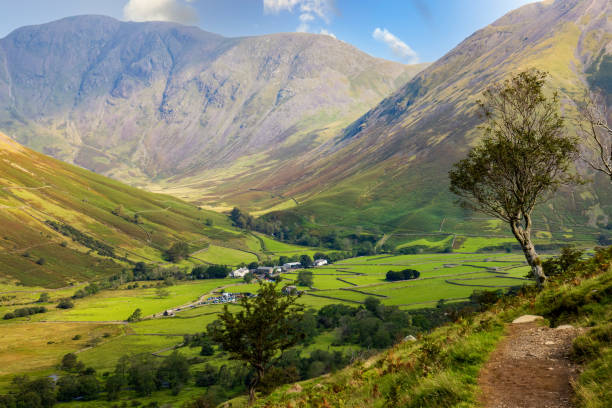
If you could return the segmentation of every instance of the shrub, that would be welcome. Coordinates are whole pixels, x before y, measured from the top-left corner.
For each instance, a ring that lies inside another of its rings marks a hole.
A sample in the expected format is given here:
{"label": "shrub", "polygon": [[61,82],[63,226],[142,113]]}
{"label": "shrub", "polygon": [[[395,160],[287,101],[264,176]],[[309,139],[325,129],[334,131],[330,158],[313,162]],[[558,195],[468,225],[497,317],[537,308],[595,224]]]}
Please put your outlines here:
{"label": "shrub", "polygon": [[420,276],[420,272],[416,270],[412,269],[407,269],[400,271],[393,271],[391,270],[387,272],[386,276],[386,280],[391,281],[409,280],[414,279],[418,279]]}
{"label": "shrub", "polygon": [[64,309],[74,308],[74,303],[68,298],[63,298],[65,299],[61,299],[57,306],[57,308]]}
{"label": "shrub", "polygon": [[142,313],[140,308],[138,308],[128,317],[127,321],[130,322],[136,322],[141,320],[142,318]]}

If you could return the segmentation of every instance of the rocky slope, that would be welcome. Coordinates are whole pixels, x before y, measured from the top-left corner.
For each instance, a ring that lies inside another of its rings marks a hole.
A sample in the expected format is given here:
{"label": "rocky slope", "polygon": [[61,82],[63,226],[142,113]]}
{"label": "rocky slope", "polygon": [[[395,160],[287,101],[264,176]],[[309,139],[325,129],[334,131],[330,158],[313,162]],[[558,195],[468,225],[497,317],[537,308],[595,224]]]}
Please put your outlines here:
{"label": "rocky slope", "polygon": [[[246,38],[226,38],[191,27],[168,23],[127,23],[100,16],[78,16],[42,25],[18,29],[0,41],[0,127],[17,140],[36,149],[96,171],[129,180],[139,176],[147,178],[181,175],[193,170],[226,167],[243,156],[264,153],[257,161],[280,154],[297,154],[321,142],[326,128],[340,128],[355,119],[403,84],[422,68],[375,59],[342,42],[327,36],[296,33]],[[284,152],[271,153],[282,146]]]}

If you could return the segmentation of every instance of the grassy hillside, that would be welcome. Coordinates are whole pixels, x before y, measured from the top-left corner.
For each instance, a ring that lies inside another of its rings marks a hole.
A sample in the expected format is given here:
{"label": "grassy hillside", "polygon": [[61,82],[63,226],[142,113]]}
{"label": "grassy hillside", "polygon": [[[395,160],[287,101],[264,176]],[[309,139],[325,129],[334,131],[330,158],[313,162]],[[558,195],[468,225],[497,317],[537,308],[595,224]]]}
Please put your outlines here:
{"label": "grassy hillside", "polygon": [[[489,354],[504,336],[506,323],[523,314],[540,314],[551,327],[567,324],[590,328],[574,340],[571,353],[573,360],[583,364],[584,369],[575,385],[577,406],[593,408],[609,406],[612,375],[609,370],[612,363],[612,329],[609,322],[612,317],[612,247],[600,251],[594,257],[579,263],[573,273],[555,278],[543,292],[525,291],[518,296],[507,297],[492,306],[484,313],[466,318],[459,318],[456,323],[438,329],[414,342],[402,342],[386,352],[369,359],[359,361],[335,374],[300,383],[299,387],[288,385],[259,400],[257,407],[303,407],[310,406],[333,407],[425,407],[467,407],[478,406],[479,389],[476,384],[480,368],[487,360]],[[244,399],[233,400],[234,406],[242,406]]]}
{"label": "grassy hillside", "polygon": [[[483,229],[492,236],[509,235],[506,229],[456,206],[453,195],[448,192],[448,171],[453,163],[461,159],[481,136],[477,126],[483,121],[478,114],[476,102],[488,86],[522,70],[533,67],[550,72],[549,91],[559,90],[568,133],[574,133],[575,103],[581,102],[588,85],[607,87],[606,75],[600,73],[610,49],[610,17],[612,13],[610,2],[603,0],[559,0],[525,5],[473,34],[439,60],[421,72],[400,90],[348,127],[315,157],[299,158],[275,171],[275,177],[258,177],[257,189],[274,193],[285,199],[292,198],[299,204],[281,211],[313,224],[313,229],[330,224],[381,230],[385,232],[482,234]],[[591,240],[605,230],[612,216],[612,194],[606,177],[587,175],[593,181],[585,186],[565,189],[539,208],[535,227],[561,238],[566,235],[579,240]],[[577,171],[588,173],[583,162],[576,162]]]}
{"label": "grassy hillside", "polygon": [[[100,277],[116,273],[136,262],[166,264],[162,253],[173,244],[180,241],[188,243],[191,256],[180,263],[179,267],[188,267],[194,264],[213,263],[232,265],[264,259],[274,254],[276,248],[265,249],[257,238],[233,228],[225,215],[201,209],[171,196],[149,193],[68,164],[63,163],[20,146],[4,135],[0,134],[0,226],[0,278],[5,284],[18,283],[30,286],[58,287],[71,283],[94,280]],[[305,251],[313,249],[296,247]]]}

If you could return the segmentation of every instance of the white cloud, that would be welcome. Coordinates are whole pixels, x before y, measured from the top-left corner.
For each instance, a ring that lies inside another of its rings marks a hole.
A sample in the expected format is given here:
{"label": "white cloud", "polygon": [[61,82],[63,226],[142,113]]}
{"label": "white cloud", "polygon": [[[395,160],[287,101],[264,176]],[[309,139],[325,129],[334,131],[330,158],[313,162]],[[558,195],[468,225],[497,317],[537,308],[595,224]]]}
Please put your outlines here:
{"label": "white cloud", "polygon": [[396,56],[410,63],[414,63],[418,62],[418,54],[408,45],[397,37],[391,33],[385,28],[376,28],[372,34],[373,38],[386,44]]}
{"label": "white cloud", "polygon": [[329,36],[335,39],[338,38],[332,33],[325,29],[321,29],[319,33],[320,34]]}
{"label": "white cloud", "polygon": [[[199,20],[197,12],[195,8],[187,4],[181,0],[129,0],[123,9],[124,17],[128,20],[140,22],[145,21],[168,21],[186,24],[196,24]],[[193,3],[197,0],[186,0],[187,3]]]}
{"label": "white cloud", "polygon": [[333,4],[335,0],[263,0],[264,12],[274,14],[284,11],[292,11],[297,7],[302,14],[313,14],[328,22],[330,17],[333,12],[334,8]]}
{"label": "white cloud", "polygon": [[311,23],[318,18],[329,24],[332,15],[334,11],[334,0],[263,0],[264,10],[265,14],[277,14],[283,11],[287,11],[292,12],[297,9],[300,14],[300,23],[296,30],[299,32],[307,32],[311,31]]}

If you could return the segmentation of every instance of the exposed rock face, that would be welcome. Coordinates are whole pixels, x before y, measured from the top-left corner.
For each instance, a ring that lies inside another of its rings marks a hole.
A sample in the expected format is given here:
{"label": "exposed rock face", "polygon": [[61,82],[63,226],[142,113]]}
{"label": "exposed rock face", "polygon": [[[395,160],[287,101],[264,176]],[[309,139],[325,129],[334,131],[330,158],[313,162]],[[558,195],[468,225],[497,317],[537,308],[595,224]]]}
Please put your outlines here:
{"label": "exposed rock face", "polygon": [[[313,132],[335,122],[349,122],[373,106],[405,82],[422,68],[375,59],[342,42],[327,36],[296,33],[232,39],[205,32],[197,28],[168,23],[126,23],[102,16],[79,16],[43,25],[20,28],[0,41],[0,127],[27,145],[103,173],[113,173],[123,168],[143,172],[150,176],[183,174],[195,168],[222,167],[243,155],[269,151],[296,134]],[[306,146],[316,144],[313,136]]]}

